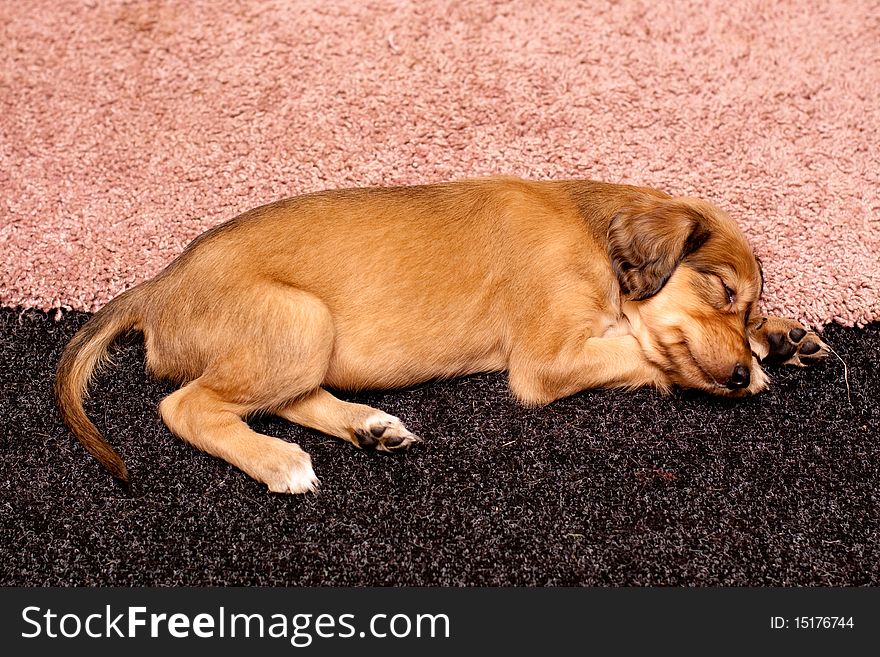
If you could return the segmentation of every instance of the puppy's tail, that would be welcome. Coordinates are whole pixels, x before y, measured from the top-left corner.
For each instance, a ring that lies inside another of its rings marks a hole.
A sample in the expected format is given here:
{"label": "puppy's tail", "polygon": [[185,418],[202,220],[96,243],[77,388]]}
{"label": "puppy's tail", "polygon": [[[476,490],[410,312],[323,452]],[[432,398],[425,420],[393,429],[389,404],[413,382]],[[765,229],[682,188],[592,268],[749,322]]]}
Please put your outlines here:
{"label": "puppy's tail", "polygon": [[85,448],[115,477],[128,486],[128,472],[122,458],[107,442],[85,413],[82,400],[88,395],[88,385],[95,370],[107,360],[108,349],[118,336],[134,327],[138,321],[137,300],[144,286],[138,286],[113,299],[95,314],[73,337],[63,352],[56,371],[55,394],[57,403],[64,422]]}

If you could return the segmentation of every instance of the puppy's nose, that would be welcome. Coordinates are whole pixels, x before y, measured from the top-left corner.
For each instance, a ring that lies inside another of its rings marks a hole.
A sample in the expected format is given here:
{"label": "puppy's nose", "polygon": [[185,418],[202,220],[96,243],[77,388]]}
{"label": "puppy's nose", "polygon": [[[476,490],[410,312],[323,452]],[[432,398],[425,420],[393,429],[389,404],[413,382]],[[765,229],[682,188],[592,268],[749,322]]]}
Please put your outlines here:
{"label": "puppy's nose", "polygon": [[748,386],[750,382],[750,372],[748,368],[741,363],[737,363],[726,383],[726,387],[732,390],[744,388]]}

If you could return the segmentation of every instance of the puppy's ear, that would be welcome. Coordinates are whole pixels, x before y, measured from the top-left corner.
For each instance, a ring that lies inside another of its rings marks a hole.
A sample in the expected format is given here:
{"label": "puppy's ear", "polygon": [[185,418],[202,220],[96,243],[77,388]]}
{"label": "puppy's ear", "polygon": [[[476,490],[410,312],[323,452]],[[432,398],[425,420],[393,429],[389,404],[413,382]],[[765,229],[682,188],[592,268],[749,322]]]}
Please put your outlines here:
{"label": "puppy's ear", "polygon": [[609,225],[608,236],[609,255],[613,269],[618,279],[622,293],[632,301],[644,300],[658,293],[683,259],[704,244],[710,234],[706,219],[685,201],[677,199],[662,200],[651,199],[623,210],[613,217]]}

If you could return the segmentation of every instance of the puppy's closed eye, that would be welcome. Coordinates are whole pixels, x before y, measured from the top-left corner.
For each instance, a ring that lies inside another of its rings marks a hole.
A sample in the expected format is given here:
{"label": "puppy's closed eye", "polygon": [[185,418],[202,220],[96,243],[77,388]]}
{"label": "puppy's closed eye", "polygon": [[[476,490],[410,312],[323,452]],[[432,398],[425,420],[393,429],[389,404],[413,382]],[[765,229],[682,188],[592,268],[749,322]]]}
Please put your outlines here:
{"label": "puppy's closed eye", "polygon": [[724,282],[724,279],[720,279],[728,304],[733,305],[736,301],[736,291]]}

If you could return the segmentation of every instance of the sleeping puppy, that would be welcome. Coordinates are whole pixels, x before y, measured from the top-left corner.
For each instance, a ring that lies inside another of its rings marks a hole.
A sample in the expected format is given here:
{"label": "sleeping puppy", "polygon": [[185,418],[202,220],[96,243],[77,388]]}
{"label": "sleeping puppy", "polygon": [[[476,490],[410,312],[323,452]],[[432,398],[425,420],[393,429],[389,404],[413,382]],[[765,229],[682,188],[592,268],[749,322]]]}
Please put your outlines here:
{"label": "sleeping puppy", "polygon": [[184,440],[231,463],[275,492],[298,493],[315,490],[318,483],[308,454],[297,445],[252,431],[242,418],[266,411],[371,450],[400,452],[418,440],[399,419],[370,407],[338,400],[327,389],[359,390],[400,387],[469,373],[507,370],[511,393],[525,405],[543,405],[585,389],[607,387],[694,388],[725,397],[755,394],[768,386],[761,359],[805,366],[826,356],[827,346],[796,321],[756,315],[763,282],[760,266],[742,233],[723,211],[697,199],[675,198],[654,189],[587,181],[534,182],[510,178],[488,178],[422,186],[316,192],[256,208],[200,235],[162,273],[113,299],[84,325],[65,349],[58,367],[55,392],[63,419],[85,447],[116,477],[127,482],[127,468],[84,413],[82,401],[90,378],[116,337],[132,328],[144,333],[148,371],[183,386],[160,402],[159,411],[169,429]]}

